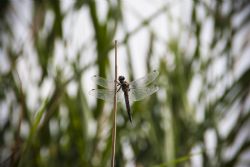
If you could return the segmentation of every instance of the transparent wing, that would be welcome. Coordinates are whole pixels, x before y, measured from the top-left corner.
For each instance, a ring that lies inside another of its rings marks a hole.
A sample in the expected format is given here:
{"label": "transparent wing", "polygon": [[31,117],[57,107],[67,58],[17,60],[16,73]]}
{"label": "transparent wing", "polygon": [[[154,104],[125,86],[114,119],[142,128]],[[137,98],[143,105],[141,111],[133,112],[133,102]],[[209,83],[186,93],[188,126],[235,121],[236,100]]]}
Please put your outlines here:
{"label": "transparent wing", "polygon": [[95,75],[92,77],[91,78],[96,84],[105,88],[112,89],[114,88],[114,81],[108,80],[107,80],[104,78],[100,77],[96,75]]}
{"label": "transparent wing", "polygon": [[160,73],[156,70],[155,70],[151,72],[145,76],[141,78],[135,80],[131,82],[129,82],[129,84],[130,88],[134,88],[141,87],[145,86],[149,84],[155,80],[159,74]]}
{"label": "transparent wing", "polygon": [[128,93],[129,95],[129,99],[132,103],[132,101],[137,101],[141,100],[146,97],[151,95],[160,89],[155,85],[151,85],[153,86],[143,87],[139,88],[139,87],[135,89],[132,88]]}
{"label": "transparent wing", "polygon": [[[113,102],[114,98],[114,90],[102,89],[93,89],[89,91],[89,94],[99,99],[110,102]],[[117,102],[121,102],[123,99],[124,101],[123,92],[120,90],[121,91],[117,92]]]}

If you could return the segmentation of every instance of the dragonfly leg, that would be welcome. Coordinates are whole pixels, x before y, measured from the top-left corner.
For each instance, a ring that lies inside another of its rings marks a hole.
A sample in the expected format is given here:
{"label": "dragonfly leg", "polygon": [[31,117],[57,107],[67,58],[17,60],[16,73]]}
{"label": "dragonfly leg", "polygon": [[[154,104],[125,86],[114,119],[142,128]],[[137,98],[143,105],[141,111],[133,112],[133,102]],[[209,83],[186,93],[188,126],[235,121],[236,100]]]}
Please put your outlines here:
{"label": "dragonfly leg", "polygon": [[117,91],[117,92],[120,91],[121,87],[122,86],[120,86]]}
{"label": "dragonfly leg", "polygon": [[116,80],[115,81],[115,82],[117,85],[118,86],[122,85]]}

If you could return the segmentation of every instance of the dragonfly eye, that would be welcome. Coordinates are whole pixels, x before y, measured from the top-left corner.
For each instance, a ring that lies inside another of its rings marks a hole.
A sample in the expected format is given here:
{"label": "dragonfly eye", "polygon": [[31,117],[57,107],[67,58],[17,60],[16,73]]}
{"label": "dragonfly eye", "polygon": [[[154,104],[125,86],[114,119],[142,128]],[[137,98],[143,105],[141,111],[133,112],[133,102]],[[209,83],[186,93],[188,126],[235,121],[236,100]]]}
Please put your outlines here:
{"label": "dragonfly eye", "polygon": [[119,78],[119,81],[124,80],[125,80],[125,77],[123,76],[119,76],[118,80]]}

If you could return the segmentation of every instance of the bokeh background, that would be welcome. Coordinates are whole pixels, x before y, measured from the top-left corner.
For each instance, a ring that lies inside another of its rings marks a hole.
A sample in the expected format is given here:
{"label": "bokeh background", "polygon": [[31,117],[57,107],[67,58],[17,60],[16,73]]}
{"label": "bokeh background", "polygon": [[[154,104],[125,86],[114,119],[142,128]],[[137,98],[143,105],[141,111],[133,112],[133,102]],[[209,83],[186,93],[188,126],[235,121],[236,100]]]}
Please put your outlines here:
{"label": "bokeh background", "polygon": [[156,94],[132,105],[134,125],[129,124],[124,105],[118,104],[117,127],[116,167],[144,167],[153,166],[166,167],[250,167],[250,4],[250,0],[138,0],[134,1],[122,0],[0,0],[0,166],[41,167],[54,166],[67,167],[71,166],[94,167],[103,167],[110,166],[111,152],[112,104],[91,97],[87,92],[97,86],[90,78],[96,74],[109,79],[114,79],[114,39],[118,40],[118,75],[122,74],[129,80],[134,80],[155,69],[160,72],[157,82],[160,89]]}

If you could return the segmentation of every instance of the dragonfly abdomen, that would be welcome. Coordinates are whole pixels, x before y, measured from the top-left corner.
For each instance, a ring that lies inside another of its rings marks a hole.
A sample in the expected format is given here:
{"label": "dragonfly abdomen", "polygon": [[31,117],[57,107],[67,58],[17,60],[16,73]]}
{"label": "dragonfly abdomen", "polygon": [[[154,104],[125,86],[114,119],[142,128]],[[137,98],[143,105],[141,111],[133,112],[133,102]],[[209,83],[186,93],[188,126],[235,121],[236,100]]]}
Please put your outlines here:
{"label": "dragonfly abdomen", "polygon": [[130,107],[129,101],[129,97],[128,92],[125,92],[124,90],[125,103],[128,115],[129,119],[129,120],[132,124],[132,119]]}

